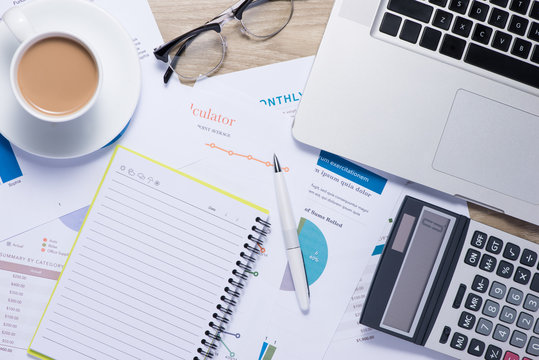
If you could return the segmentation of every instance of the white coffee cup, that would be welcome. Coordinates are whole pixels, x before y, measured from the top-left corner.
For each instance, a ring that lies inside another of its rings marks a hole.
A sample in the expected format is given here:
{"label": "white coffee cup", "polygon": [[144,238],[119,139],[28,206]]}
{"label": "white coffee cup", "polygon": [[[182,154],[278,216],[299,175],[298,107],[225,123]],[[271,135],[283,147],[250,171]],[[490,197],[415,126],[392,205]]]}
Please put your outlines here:
{"label": "white coffee cup", "polygon": [[7,26],[13,34],[21,43],[13,55],[10,68],[10,80],[13,93],[22,108],[36,118],[49,123],[57,123],[71,121],[80,118],[96,104],[101,87],[103,74],[102,65],[96,52],[90,44],[79,35],[64,31],[55,31],[37,32],[19,7],[12,7],[2,17]]}

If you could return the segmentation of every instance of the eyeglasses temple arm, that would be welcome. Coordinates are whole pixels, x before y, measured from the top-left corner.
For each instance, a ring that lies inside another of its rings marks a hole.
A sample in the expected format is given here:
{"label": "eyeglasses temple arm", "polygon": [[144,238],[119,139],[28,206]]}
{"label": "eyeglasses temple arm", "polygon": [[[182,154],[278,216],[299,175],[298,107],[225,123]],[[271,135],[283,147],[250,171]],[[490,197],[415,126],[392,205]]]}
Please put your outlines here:
{"label": "eyeglasses temple arm", "polygon": [[173,73],[172,69],[176,67],[177,62],[179,59],[179,57],[185,50],[198,34],[193,36],[182,44],[171,61],[170,65],[165,72],[163,78],[164,83],[167,84],[170,79]]}
{"label": "eyeglasses temple arm", "polygon": [[164,62],[168,62],[168,54],[171,49],[179,43],[191,37],[193,37],[205,31],[212,30],[219,32],[221,32],[221,26],[216,23],[208,23],[179,36],[165,43],[154,49],[153,53],[155,57],[159,60]]}
{"label": "eyeglasses temple arm", "polygon": [[249,6],[253,1],[254,0],[244,0],[238,7],[233,10],[234,17],[239,20],[242,20],[242,17],[243,13]]}

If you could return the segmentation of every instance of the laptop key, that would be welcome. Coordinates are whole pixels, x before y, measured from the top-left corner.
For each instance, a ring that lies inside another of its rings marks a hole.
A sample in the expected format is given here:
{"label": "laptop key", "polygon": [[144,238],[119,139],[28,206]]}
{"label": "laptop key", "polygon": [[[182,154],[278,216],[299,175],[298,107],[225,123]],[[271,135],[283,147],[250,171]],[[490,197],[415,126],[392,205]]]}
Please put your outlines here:
{"label": "laptop key", "polygon": [[389,13],[385,13],[380,26],[380,31],[387,34],[391,36],[396,36],[398,33],[399,28],[402,20],[402,18],[393,14]]}
{"label": "laptop key", "polygon": [[511,52],[512,54],[522,58],[525,59],[528,57],[532,44],[531,42],[523,40],[524,39],[517,38],[514,43]]}
{"label": "laptop key", "polygon": [[466,45],[466,41],[460,38],[447,34],[445,34],[440,49],[440,53],[453,58],[459,60],[461,59]]}
{"label": "laptop key", "polygon": [[539,64],[539,45],[535,45],[534,48],[534,50],[531,57],[531,60],[536,63]]}
{"label": "laptop key", "polygon": [[388,4],[388,9],[403,15],[413,18],[413,19],[427,23],[429,22],[433,11],[433,7],[424,3],[414,0],[390,0]]}
{"label": "laptop key", "polygon": [[481,24],[477,24],[474,30],[472,37],[473,40],[482,43],[486,45],[489,43],[492,32],[492,28],[490,28]]}
{"label": "laptop key", "polygon": [[488,11],[489,11],[490,7],[485,3],[477,1],[474,1],[470,10],[469,16],[477,20],[483,21],[486,19]]}
{"label": "laptop key", "polygon": [[534,1],[532,8],[529,15],[530,15],[530,17],[535,19],[538,20],[539,20],[539,1]]}
{"label": "laptop key", "polygon": [[465,14],[469,3],[469,0],[452,0],[449,6],[449,9],[453,11],[457,12],[461,14]]}
{"label": "laptop key", "polygon": [[533,22],[531,26],[528,34],[528,38],[535,41],[539,41],[539,23],[535,22]]}
{"label": "laptop key", "polygon": [[432,28],[428,27],[425,27],[424,31],[419,44],[423,47],[430,50],[436,51],[437,48],[441,37],[441,32]]}
{"label": "laptop key", "polygon": [[501,10],[497,8],[493,8],[490,15],[488,22],[488,23],[492,25],[503,29],[505,26],[507,22],[509,15],[509,13],[505,11]]}
{"label": "laptop key", "polygon": [[435,14],[432,24],[433,25],[437,27],[442,29],[447,30],[449,29],[453,16],[454,15],[446,11],[438,9]]}
{"label": "laptop key", "polygon": [[491,3],[497,5],[501,7],[506,7],[508,4],[508,0],[490,0]]}
{"label": "laptop key", "polygon": [[400,34],[399,37],[401,39],[411,43],[416,43],[419,36],[419,34],[421,30],[421,25],[418,23],[414,22],[410,20],[405,20]]}
{"label": "laptop key", "polygon": [[509,48],[512,38],[512,36],[506,33],[500,31],[496,31],[492,42],[492,46],[497,49],[503,51],[507,51]]}
{"label": "laptop key", "polygon": [[[490,71],[502,76],[518,81],[536,88],[539,88],[539,67],[525,62],[479,45],[471,43],[469,46],[464,59],[466,63],[476,66],[485,70]],[[539,291],[539,277],[538,280],[538,289],[533,291]]]}
{"label": "laptop key", "polygon": [[447,0],[429,0],[429,2],[433,4],[441,7],[445,7],[447,3]]}
{"label": "laptop key", "polygon": [[458,16],[455,21],[455,22],[453,26],[452,32],[456,34],[464,37],[468,37],[471,31],[473,24],[471,20]]}
{"label": "laptop key", "polygon": [[522,36],[525,34],[529,21],[526,19],[519,16],[513,15],[511,18],[508,28],[509,31]]}
{"label": "laptop key", "polygon": [[512,0],[510,7],[510,10],[517,12],[521,14],[525,15],[529,6],[530,2],[530,0]]}

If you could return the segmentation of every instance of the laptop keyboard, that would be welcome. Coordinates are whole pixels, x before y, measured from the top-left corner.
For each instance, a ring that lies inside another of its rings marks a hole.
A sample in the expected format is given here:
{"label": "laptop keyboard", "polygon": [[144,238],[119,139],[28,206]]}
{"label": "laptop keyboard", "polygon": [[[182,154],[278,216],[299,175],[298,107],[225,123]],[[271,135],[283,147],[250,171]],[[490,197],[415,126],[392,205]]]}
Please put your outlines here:
{"label": "laptop keyboard", "polygon": [[438,53],[445,57],[465,63],[539,89],[539,1],[529,0],[438,0],[419,1],[415,0],[389,0],[379,27],[379,31],[394,38],[427,52]]}

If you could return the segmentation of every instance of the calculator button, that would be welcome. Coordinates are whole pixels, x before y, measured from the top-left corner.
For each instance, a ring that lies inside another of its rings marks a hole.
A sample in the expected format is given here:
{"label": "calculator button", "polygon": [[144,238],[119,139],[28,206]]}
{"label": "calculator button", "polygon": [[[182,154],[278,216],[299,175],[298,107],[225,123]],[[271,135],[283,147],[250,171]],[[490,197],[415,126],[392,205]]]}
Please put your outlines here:
{"label": "calculator button", "polygon": [[523,299],[523,292],[519,290],[514,288],[510,288],[509,292],[506,299],[508,303],[515,305],[520,305]]}
{"label": "calculator button", "polygon": [[485,343],[481,341],[474,338],[472,338],[470,342],[470,344],[468,348],[468,353],[475,356],[481,356],[483,353],[485,349]]}
{"label": "calculator button", "polygon": [[476,319],[475,315],[472,314],[465,311],[461,313],[461,315],[458,322],[458,326],[468,330],[473,329]]}
{"label": "calculator button", "polygon": [[518,348],[522,348],[526,345],[527,339],[527,335],[522,332],[515,330],[512,335],[510,340],[510,344]]}
{"label": "calculator button", "polygon": [[503,254],[503,258],[504,257],[510,260],[516,260],[518,257],[520,253],[520,247],[512,243],[507,243],[504,250]]}
{"label": "calculator button", "polygon": [[499,311],[500,307],[501,306],[497,303],[491,300],[487,300],[483,308],[483,314],[490,317],[496,317]]}
{"label": "calculator button", "polygon": [[516,318],[517,314],[516,310],[513,308],[507,306],[503,306],[499,317],[501,321],[510,324],[514,322]]}
{"label": "calculator button", "polygon": [[470,309],[468,310],[476,311],[480,310],[483,300],[480,296],[477,295],[472,293],[469,293],[466,300],[465,304],[465,308]]}
{"label": "calculator button", "polygon": [[514,269],[514,265],[504,260],[501,260],[497,269],[496,274],[504,278],[510,278],[512,274]]}
{"label": "calculator button", "polygon": [[466,290],[466,286],[464,284],[460,284],[460,285],[453,303],[453,308],[454,308],[458,309],[460,306]]}
{"label": "calculator button", "polygon": [[493,345],[489,345],[486,352],[485,357],[486,360],[501,360],[502,356],[502,351],[500,348]]}
{"label": "calculator button", "polygon": [[510,333],[510,329],[505,326],[498,324],[495,328],[493,335],[493,338],[502,342],[508,341]]}
{"label": "calculator button", "polygon": [[440,343],[444,344],[447,343],[449,337],[451,332],[451,328],[445,325],[440,338]]}
{"label": "calculator button", "polygon": [[533,336],[531,337],[526,350],[527,353],[533,356],[539,356],[539,338]]}
{"label": "calculator button", "polygon": [[519,360],[519,356],[518,355],[513,353],[509,351],[507,351],[504,357],[504,360]]}
{"label": "calculator button", "polygon": [[539,292],[539,273],[535,273],[533,277],[532,283],[530,285],[530,289],[536,292]]}
{"label": "calculator button", "polygon": [[483,270],[490,272],[493,272],[496,266],[496,258],[487,254],[484,254],[481,260],[479,267]]}
{"label": "calculator button", "polygon": [[515,282],[526,285],[529,281],[531,276],[531,272],[527,269],[519,266],[516,270],[514,278],[513,278]]}
{"label": "calculator button", "polygon": [[476,332],[482,335],[489,336],[492,331],[493,327],[493,323],[490,321],[484,318],[480,318],[478,321],[476,328]]}
{"label": "calculator button", "polygon": [[504,284],[494,281],[492,284],[489,294],[490,296],[495,298],[497,299],[501,299],[505,297],[506,291],[506,287]]}
{"label": "calculator button", "polygon": [[463,350],[465,349],[468,342],[468,338],[464,335],[460,333],[456,332],[455,332],[452,338],[450,345],[453,348],[459,350]]}
{"label": "calculator button", "polygon": [[486,278],[482,276],[478,275],[476,275],[473,281],[472,285],[472,289],[476,291],[481,293],[485,293],[487,290],[489,284],[489,280]]}
{"label": "calculator button", "polygon": [[480,256],[481,253],[479,251],[472,249],[468,249],[468,250],[465,257],[464,262],[469,265],[473,266],[477,266],[479,262]]}
{"label": "calculator button", "polygon": [[534,267],[536,260],[537,262],[537,253],[528,249],[524,249],[521,256],[520,261],[521,264],[532,267],[533,265]]}
{"label": "calculator button", "polygon": [[536,323],[533,331],[535,332],[533,333],[539,334],[539,318]]}
{"label": "calculator button", "polygon": [[521,328],[525,330],[530,330],[533,324],[534,318],[529,314],[522,312],[519,316],[517,322],[517,327]]}
{"label": "calculator button", "polygon": [[484,233],[479,231],[475,231],[471,241],[471,245],[478,248],[482,249],[485,245],[487,239],[487,235]]}
{"label": "calculator button", "polygon": [[503,244],[503,241],[493,236],[491,236],[488,240],[486,245],[486,249],[487,251],[495,254],[499,254],[501,252]]}
{"label": "calculator button", "polygon": [[532,311],[534,312],[538,310],[539,308],[539,298],[533,295],[529,294],[528,294],[525,299],[523,306],[526,310]]}

